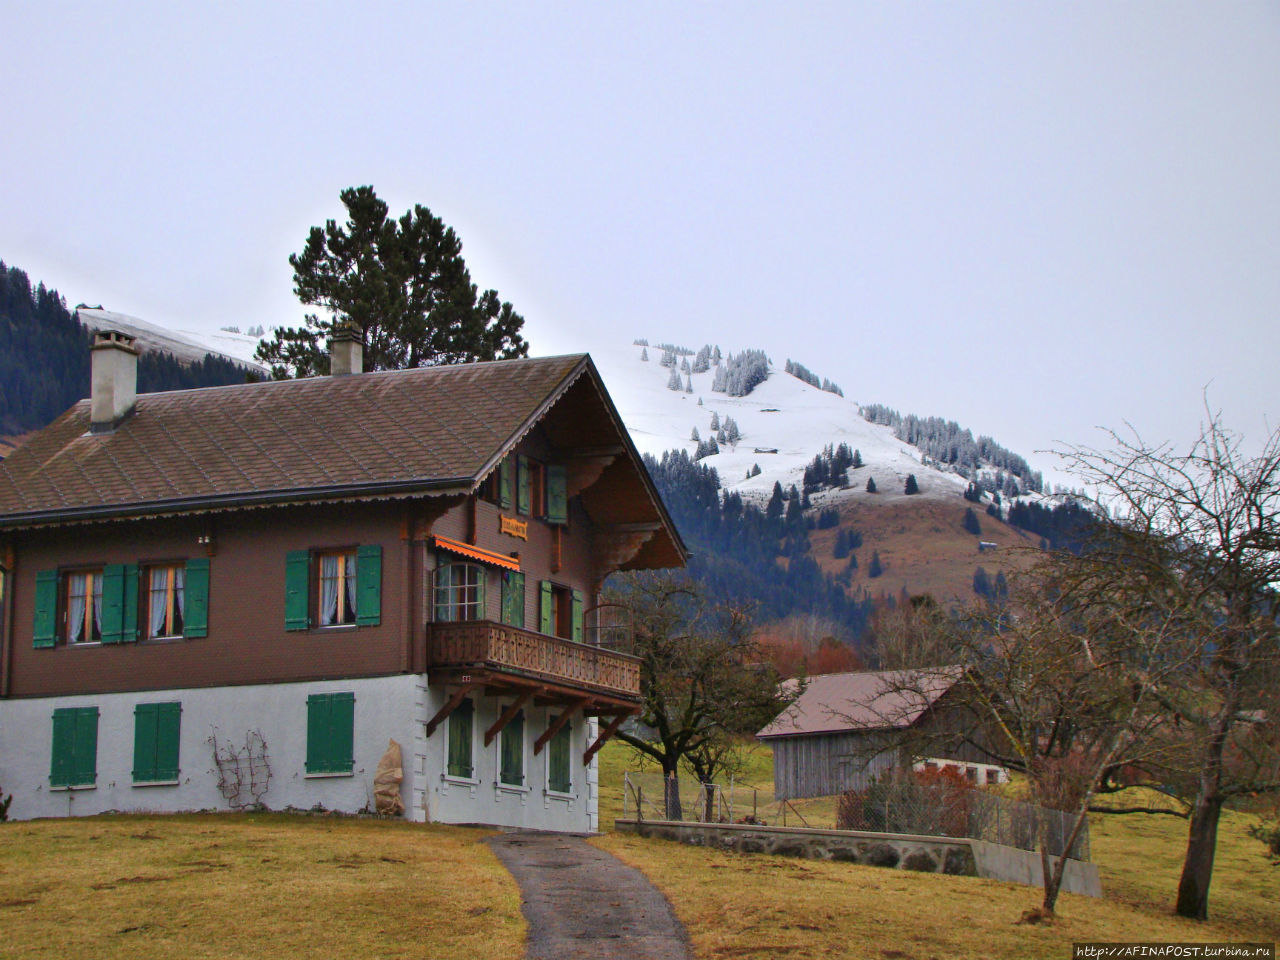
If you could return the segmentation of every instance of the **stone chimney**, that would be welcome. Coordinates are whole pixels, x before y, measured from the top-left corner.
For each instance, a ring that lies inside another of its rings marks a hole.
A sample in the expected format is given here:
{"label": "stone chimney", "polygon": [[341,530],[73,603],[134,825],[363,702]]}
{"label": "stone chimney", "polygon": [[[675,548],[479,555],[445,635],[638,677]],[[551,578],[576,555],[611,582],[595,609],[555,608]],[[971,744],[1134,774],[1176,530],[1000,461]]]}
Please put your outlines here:
{"label": "stone chimney", "polygon": [[356,323],[346,323],[339,325],[335,325],[331,333],[330,344],[331,376],[337,376],[363,373],[363,331]]}
{"label": "stone chimney", "polygon": [[91,433],[109,433],[134,410],[136,399],[138,350],[134,345],[135,337],[115,330],[101,330],[96,332],[91,354]]}

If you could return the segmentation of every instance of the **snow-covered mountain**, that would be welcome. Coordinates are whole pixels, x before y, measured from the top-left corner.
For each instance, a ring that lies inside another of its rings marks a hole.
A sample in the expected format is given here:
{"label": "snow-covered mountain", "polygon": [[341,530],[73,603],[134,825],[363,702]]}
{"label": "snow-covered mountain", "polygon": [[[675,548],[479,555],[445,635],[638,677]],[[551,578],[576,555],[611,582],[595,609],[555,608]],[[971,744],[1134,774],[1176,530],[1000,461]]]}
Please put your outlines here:
{"label": "snow-covered mountain", "polygon": [[[660,457],[665,450],[684,449],[692,455],[699,444],[690,438],[695,427],[703,440],[716,434],[710,427],[713,411],[721,422],[731,416],[742,434],[736,445],[720,444],[720,452],[700,461],[716,469],[724,487],[757,499],[768,498],[775,482],[801,487],[805,468],[827,445],[847,444],[858,451],[865,466],[852,473],[850,489],[815,495],[815,503],[831,497],[864,497],[867,477],[875,478],[877,503],[903,498],[907,475],[915,474],[922,498],[956,499],[966,488],[966,479],[924,464],[919,450],[894,436],[892,428],[866,421],[857,402],[815,387],[770,363],[768,378],[744,397],[733,397],[711,390],[716,366],[703,373],[688,373],[692,393],[669,389],[670,368],[660,365],[661,347],[633,345],[591,353],[639,451]],[[747,478],[757,464],[761,473]]]}
{"label": "snow-covered mountain", "polygon": [[200,361],[210,352],[263,375],[267,370],[253,358],[260,339],[256,337],[224,331],[213,333],[164,327],[127,315],[103,309],[79,306],[76,313],[81,322],[92,330],[107,329],[119,330],[136,337],[142,350],[169,353],[182,361]]}

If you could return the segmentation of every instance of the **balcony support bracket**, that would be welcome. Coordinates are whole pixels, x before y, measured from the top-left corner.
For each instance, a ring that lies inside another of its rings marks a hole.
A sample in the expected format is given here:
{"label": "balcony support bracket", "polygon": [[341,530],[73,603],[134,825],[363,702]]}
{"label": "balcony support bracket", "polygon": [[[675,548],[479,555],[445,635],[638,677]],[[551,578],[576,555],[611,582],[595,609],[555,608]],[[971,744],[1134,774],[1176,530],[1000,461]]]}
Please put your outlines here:
{"label": "balcony support bracket", "polygon": [[591,704],[591,698],[584,698],[576,701],[566,708],[535,742],[534,747],[534,754],[538,755],[546,744],[568,723],[573,715]]}
{"label": "balcony support bracket", "polygon": [[426,725],[425,734],[428,739],[442,722],[457,708],[471,691],[483,686],[481,682],[471,682],[460,687],[431,719]]}
{"label": "balcony support bracket", "polygon": [[594,756],[615,733],[624,721],[639,711],[628,711],[617,714],[600,733],[588,749],[583,754],[583,765],[588,766]]}
{"label": "balcony support bracket", "polygon": [[486,747],[490,746],[499,733],[507,726],[525,704],[537,693],[545,689],[541,687],[531,687],[522,692],[513,703],[506,708],[493,725],[486,730],[484,741]]}

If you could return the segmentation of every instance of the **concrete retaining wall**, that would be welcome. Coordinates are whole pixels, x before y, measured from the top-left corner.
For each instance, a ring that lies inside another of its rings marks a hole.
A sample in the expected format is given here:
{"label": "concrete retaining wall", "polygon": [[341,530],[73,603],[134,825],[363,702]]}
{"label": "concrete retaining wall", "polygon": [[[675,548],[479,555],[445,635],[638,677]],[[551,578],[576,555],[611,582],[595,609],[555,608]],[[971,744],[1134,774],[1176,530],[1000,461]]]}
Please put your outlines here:
{"label": "concrete retaining wall", "polygon": [[[615,821],[616,830],[744,853],[759,853],[830,860],[917,871],[981,877],[1035,885],[1041,885],[1040,854],[1000,845],[960,838],[945,838],[895,834],[733,824],[715,824],[625,819]],[[1092,896],[1102,896],[1096,865],[1068,860],[1062,890]]]}

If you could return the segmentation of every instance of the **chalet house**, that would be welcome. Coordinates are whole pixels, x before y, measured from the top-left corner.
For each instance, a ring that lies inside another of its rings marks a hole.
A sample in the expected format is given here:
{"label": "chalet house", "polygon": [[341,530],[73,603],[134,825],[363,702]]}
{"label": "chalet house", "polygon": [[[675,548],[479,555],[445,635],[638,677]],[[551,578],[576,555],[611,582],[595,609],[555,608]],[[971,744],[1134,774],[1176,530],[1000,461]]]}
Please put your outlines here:
{"label": "chalet house", "polygon": [[[1008,771],[994,762],[993,756],[981,747],[968,711],[955,702],[953,692],[965,678],[960,668],[938,668],[927,670],[842,673],[810,677],[800,695],[756,736],[771,747],[774,758],[775,795],[779,800],[824,796],[864,789],[886,770],[909,765],[919,769],[956,768],[972,781],[985,784],[1008,781]],[[906,754],[899,743],[907,738],[930,751],[924,757]]]}
{"label": "chalet house", "polygon": [[340,331],[332,343],[334,376],[136,396],[136,350],[129,336],[104,330],[93,346],[92,393],[0,463],[0,789],[15,796],[10,815],[18,818],[135,810],[220,809],[259,801],[271,808],[372,809],[374,773],[393,739],[402,750],[399,798],[408,819],[588,831],[597,829],[596,751],[640,702],[639,661],[601,645],[595,607],[604,579],[615,571],[679,566],[687,554],[590,359],[585,354],[362,374],[359,332]]}

